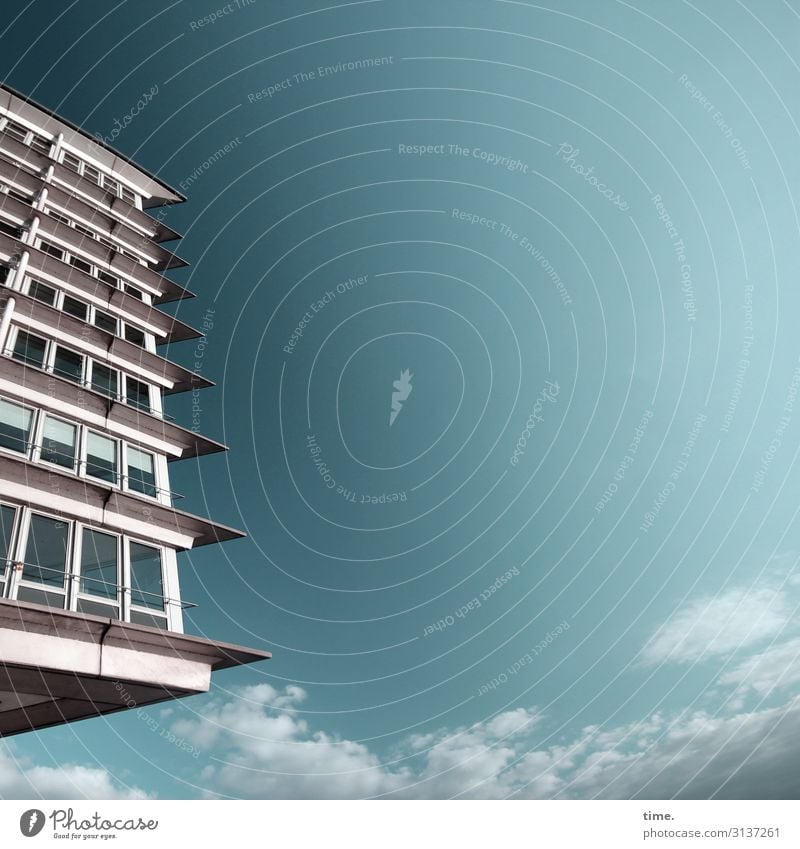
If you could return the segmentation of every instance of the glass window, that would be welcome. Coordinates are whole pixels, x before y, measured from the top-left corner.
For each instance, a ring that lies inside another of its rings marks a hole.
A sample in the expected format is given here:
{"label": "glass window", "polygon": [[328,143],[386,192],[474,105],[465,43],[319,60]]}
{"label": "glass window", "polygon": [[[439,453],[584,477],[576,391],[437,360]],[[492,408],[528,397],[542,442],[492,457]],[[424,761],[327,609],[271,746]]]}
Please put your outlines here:
{"label": "glass window", "polygon": [[153,454],[131,446],[127,447],[127,485],[130,490],[154,497],[157,495]]}
{"label": "glass window", "polygon": [[25,554],[23,574],[24,579],[48,585],[64,587],[68,542],[68,526],[66,522],[37,514],[32,514]]}
{"label": "glass window", "polygon": [[83,375],[83,355],[57,345],[54,358],[53,373],[69,380],[81,383]]}
{"label": "glass window", "polygon": [[27,450],[33,415],[33,411],[22,406],[0,398],[0,446],[9,449],[25,453]]}
{"label": "glass window", "polygon": [[31,280],[30,283],[28,293],[32,298],[51,306],[55,305],[56,295],[56,290],[53,288],[36,280]]}
{"label": "glass window", "polygon": [[42,252],[58,259],[63,260],[64,256],[64,250],[48,242],[42,241],[39,248]]}
{"label": "glass window", "polygon": [[93,363],[91,385],[92,389],[110,397],[116,398],[118,394],[118,371],[97,363]]}
{"label": "glass window", "polygon": [[114,316],[98,309],[95,309],[94,324],[99,328],[110,333],[115,334],[117,330],[117,321]]}
{"label": "glass window", "polygon": [[107,272],[102,270],[98,270],[97,275],[100,280],[112,286],[117,287],[120,281],[113,275]]}
{"label": "glass window", "polygon": [[68,152],[64,152],[62,161],[65,166],[75,171],[79,171],[81,162],[79,158]]}
{"label": "glass window", "polygon": [[125,339],[128,341],[141,347],[145,347],[145,335],[143,331],[126,323],[125,328]]}
{"label": "glass window", "polygon": [[73,470],[76,457],[76,442],[77,426],[52,417],[48,415],[46,418],[43,432],[41,452],[40,456],[43,461],[52,463]]}
{"label": "glass window", "polygon": [[127,403],[140,409],[150,411],[150,397],[148,385],[131,377],[126,377],[126,397]]}
{"label": "glass window", "polygon": [[90,164],[86,163],[84,166],[84,170],[83,172],[86,177],[95,183],[99,183],[99,178],[100,174],[99,170]]}
{"label": "glass window", "polygon": [[5,578],[11,544],[11,539],[16,511],[14,508],[4,505],[0,505],[0,597],[3,597],[5,593]]}
{"label": "glass window", "polygon": [[118,195],[119,187],[118,182],[114,179],[104,174],[103,179],[103,185],[108,191]]}
{"label": "glass window", "polygon": [[64,298],[62,309],[65,313],[85,321],[87,318],[88,306],[81,301],[66,294]]}
{"label": "glass window", "polygon": [[90,238],[95,239],[95,233],[88,228],[76,222],[74,225],[74,229],[84,235]]}
{"label": "glass window", "polygon": [[23,232],[21,227],[9,223],[5,221],[0,220],[0,232],[4,233],[15,239],[21,238]]}
{"label": "glass window", "polygon": [[14,138],[22,142],[25,142],[29,131],[23,126],[13,121],[9,120],[4,128],[4,132]]}
{"label": "glass window", "polygon": [[51,147],[51,142],[40,136],[34,135],[30,144],[33,149],[45,155],[49,155]]}
{"label": "glass window", "polygon": [[10,551],[12,530],[16,513],[16,509],[5,505],[0,505],[0,577],[3,574]]}
{"label": "glass window", "polygon": [[46,212],[51,218],[64,224],[68,226],[71,224],[71,219],[65,216],[56,210],[51,209]]}
{"label": "glass window", "polygon": [[139,289],[131,285],[125,284],[124,287],[124,291],[128,294],[140,300],[143,300],[143,292]]}
{"label": "glass window", "polygon": [[118,590],[118,540],[115,536],[86,528],[82,533],[80,572],[80,592],[111,599],[116,599]]}
{"label": "glass window", "polygon": [[163,585],[160,550],[131,541],[130,547],[131,585],[132,591],[131,602],[135,605],[160,610],[164,610]]}
{"label": "glass window", "polygon": [[6,283],[10,273],[10,269],[5,263],[0,263],[0,284],[4,284]]}
{"label": "glass window", "polygon": [[87,449],[86,474],[93,477],[112,483],[117,483],[117,444],[115,440],[93,432],[89,432],[87,438]]}
{"label": "glass window", "polygon": [[12,354],[13,358],[21,361],[27,364],[42,368],[45,360],[47,344],[46,340],[28,333],[24,331],[20,330],[17,336]]}
{"label": "glass window", "polygon": [[70,256],[70,264],[74,267],[81,271],[91,275],[92,267],[90,263],[80,258],[75,256]]}
{"label": "glass window", "polygon": [[136,201],[136,195],[131,190],[126,187],[122,186],[121,189],[121,195],[126,201],[132,205],[135,205]]}
{"label": "glass window", "polygon": [[6,505],[0,505],[0,561],[6,560],[9,552],[14,519],[16,514],[16,509]]}

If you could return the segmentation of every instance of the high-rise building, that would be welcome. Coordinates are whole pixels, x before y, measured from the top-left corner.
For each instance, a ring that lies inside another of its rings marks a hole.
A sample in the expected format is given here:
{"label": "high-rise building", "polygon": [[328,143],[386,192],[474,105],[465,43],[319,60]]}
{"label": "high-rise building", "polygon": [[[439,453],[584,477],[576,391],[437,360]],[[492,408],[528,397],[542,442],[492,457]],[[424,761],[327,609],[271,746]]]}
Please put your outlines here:
{"label": "high-rise building", "polygon": [[186,198],[100,140],[4,85],[0,90],[0,735],[7,735],[209,690],[211,671],[268,658],[270,654],[184,634],[178,552],[241,536],[240,532],[177,508],[169,480],[169,462],[225,450],[223,445],[173,421],[164,411],[163,395],[211,386],[206,378],[158,354],[159,344],[200,338],[202,334],[157,307],[191,295],[163,272],[187,264],[165,246],[179,235],[148,211]]}

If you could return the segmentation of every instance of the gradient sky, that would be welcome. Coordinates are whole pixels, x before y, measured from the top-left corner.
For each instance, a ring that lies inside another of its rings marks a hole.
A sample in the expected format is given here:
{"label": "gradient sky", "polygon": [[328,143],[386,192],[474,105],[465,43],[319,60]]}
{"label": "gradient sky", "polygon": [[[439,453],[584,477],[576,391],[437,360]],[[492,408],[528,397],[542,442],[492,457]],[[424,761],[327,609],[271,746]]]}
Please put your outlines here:
{"label": "gradient sky", "polygon": [[[154,86],[157,94],[115,139],[116,147],[189,196],[165,220],[185,236],[176,249],[192,266],[173,275],[198,296],[176,307],[181,320],[209,326],[198,368],[218,385],[201,396],[200,428],[231,446],[230,454],[172,465],[172,489],[188,494],[181,506],[245,529],[249,538],[181,556],[183,596],[198,603],[187,631],[274,651],[269,662],[217,675],[210,695],[18,737],[0,746],[0,797],[292,797],[798,797],[800,469],[798,236],[800,11],[796,3],[462,0],[234,1],[217,20],[198,23],[219,8],[206,2],[12,2],[0,27],[0,70],[3,80],[94,133],[108,134]],[[394,383],[407,368],[412,386],[390,426]],[[191,424],[191,397],[172,398],[169,412]],[[195,367],[194,343],[182,343],[167,355]]]}

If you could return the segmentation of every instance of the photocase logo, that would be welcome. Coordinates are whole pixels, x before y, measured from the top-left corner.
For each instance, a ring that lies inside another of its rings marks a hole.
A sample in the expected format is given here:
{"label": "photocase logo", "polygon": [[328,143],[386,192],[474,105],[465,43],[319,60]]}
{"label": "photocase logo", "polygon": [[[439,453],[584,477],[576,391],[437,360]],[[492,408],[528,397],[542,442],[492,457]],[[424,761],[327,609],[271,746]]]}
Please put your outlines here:
{"label": "photocase logo", "polygon": [[407,400],[410,395],[413,388],[411,382],[413,376],[407,368],[401,372],[399,379],[393,382],[393,386],[395,390],[392,395],[391,411],[389,421],[390,428],[402,409],[403,402]]}
{"label": "photocase logo", "polygon": [[28,837],[32,837],[38,835],[45,825],[45,815],[41,810],[35,809],[31,809],[22,814],[20,821],[20,829],[22,834]]}

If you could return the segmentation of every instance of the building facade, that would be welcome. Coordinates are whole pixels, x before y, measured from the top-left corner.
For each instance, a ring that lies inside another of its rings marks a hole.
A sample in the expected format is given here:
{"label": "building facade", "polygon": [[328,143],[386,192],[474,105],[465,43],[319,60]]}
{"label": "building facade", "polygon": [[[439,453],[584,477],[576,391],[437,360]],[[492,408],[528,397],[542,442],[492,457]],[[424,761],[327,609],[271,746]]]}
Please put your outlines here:
{"label": "building facade", "polygon": [[[0,736],[133,706],[111,696],[122,691],[138,705],[207,690],[212,669],[265,659],[270,654],[184,635],[177,553],[199,546],[243,536],[239,531],[182,510],[169,482],[170,462],[225,450],[223,445],[175,422],[164,412],[164,396],[211,386],[209,380],[158,354],[158,346],[203,335],[158,307],[191,295],[164,273],[187,264],[164,245],[179,236],[148,210],[185,200],[178,192],[86,132],[7,87],[0,87]],[[58,696],[58,681],[71,695]]]}

